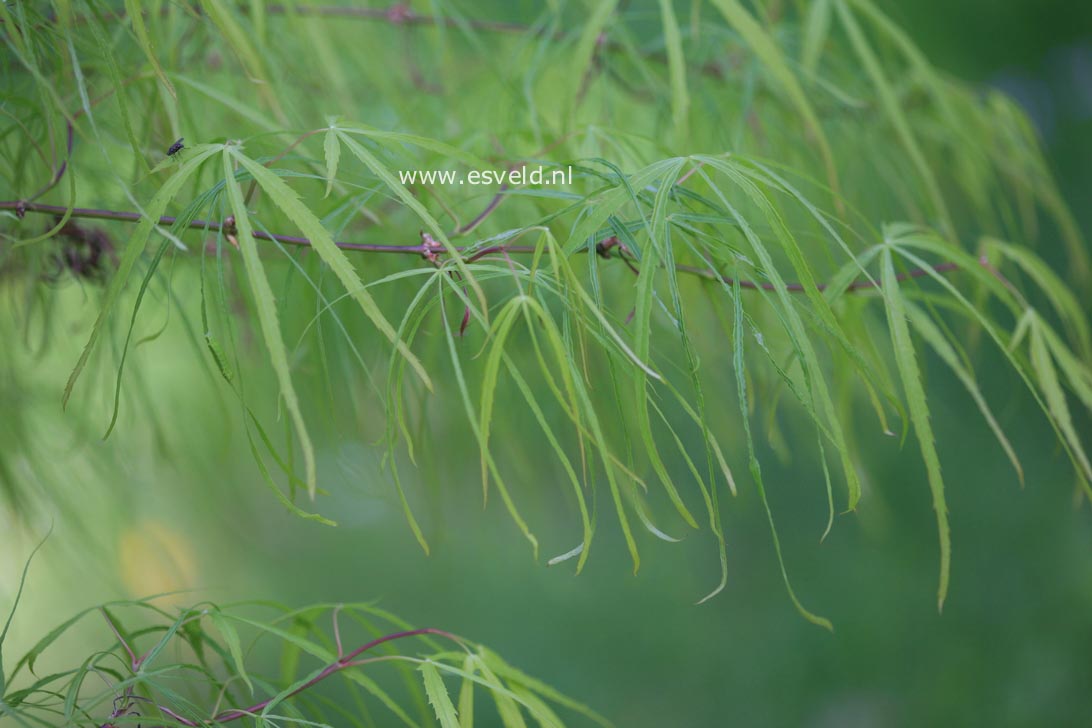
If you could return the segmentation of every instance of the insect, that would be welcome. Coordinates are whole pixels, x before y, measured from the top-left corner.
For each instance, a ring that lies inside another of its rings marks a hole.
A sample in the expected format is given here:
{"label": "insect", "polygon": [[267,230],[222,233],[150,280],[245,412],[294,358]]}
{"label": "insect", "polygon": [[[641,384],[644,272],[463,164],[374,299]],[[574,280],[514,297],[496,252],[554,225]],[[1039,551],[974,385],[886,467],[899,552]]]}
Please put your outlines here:
{"label": "insect", "polygon": [[172,144],[167,151],[167,156],[173,156],[183,149],[184,145],[184,138],[180,138]]}

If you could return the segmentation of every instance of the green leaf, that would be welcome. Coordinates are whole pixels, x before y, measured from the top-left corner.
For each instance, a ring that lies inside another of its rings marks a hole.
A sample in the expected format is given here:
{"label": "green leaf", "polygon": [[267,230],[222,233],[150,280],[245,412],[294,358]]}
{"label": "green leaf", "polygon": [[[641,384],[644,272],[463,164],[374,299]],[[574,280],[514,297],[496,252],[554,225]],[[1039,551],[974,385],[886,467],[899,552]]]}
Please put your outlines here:
{"label": "green leaf", "polygon": [[[794,305],[789,299],[786,287],[765,244],[733,206],[724,200],[725,207],[736,217],[742,231],[752,246],[782,303],[783,318],[789,328],[793,343],[802,358],[806,384],[812,394],[814,410],[826,416],[824,425],[840,455],[848,489],[848,509],[854,510],[861,496],[861,486],[850,455],[841,423],[836,413],[821,367]],[[839,342],[857,365],[863,376],[868,376],[868,369],[861,356],[847,338],[830,307],[830,303],[820,291],[815,276],[795,238],[764,193],[738,171],[733,161],[714,158],[701,159],[736,182],[758,208],[763,211],[777,239],[801,281],[800,286],[813,304],[812,312],[819,320],[823,329]],[[803,196],[786,184],[784,188],[806,207],[849,255],[854,257],[842,239]]]}
{"label": "green leaf", "polygon": [[738,0],[712,0],[730,25],[735,29],[786,93],[814,139],[827,172],[828,182],[837,199],[840,188],[834,156],[818,116],[791,68],[790,63],[772,37],[743,6]]}
{"label": "green leaf", "polygon": [[483,676],[491,685],[494,702],[504,728],[527,728],[519,705],[508,690],[504,688],[500,680],[487,664],[484,659],[478,662]]}
{"label": "green leaf", "polygon": [[1088,482],[1092,482],[1092,464],[1086,454],[1075,428],[1063,388],[1058,378],[1054,363],[1043,330],[1043,323],[1033,314],[1030,330],[1030,351],[1031,363],[1051,414],[1075,454],[1081,469],[1081,475]]}
{"label": "green leaf", "polygon": [[459,252],[454,247],[439,224],[417,198],[413,196],[385,164],[344,131],[339,131],[339,138],[358,159],[374,174],[425,224],[429,231],[451,257],[454,265],[466,283],[474,292],[479,305],[483,311],[488,311],[488,305],[484,294]]}
{"label": "green leaf", "polygon": [[457,712],[444,683],[434,663],[426,660],[419,668],[423,678],[424,689],[440,723],[441,728],[460,728]]}
{"label": "green leaf", "polygon": [[332,191],[333,185],[337,175],[340,156],[340,143],[338,138],[336,129],[332,128],[325,133],[324,140],[324,149],[326,161],[326,170],[327,184],[324,197],[328,197]]}
{"label": "green leaf", "polygon": [[255,44],[251,42],[250,34],[239,23],[230,7],[221,0],[201,0],[201,4],[208,16],[217,27],[229,46],[238,57],[248,75],[256,85],[258,92],[278,117],[284,116],[262,57]]}
{"label": "green leaf", "polygon": [[911,323],[921,336],[950,368],[968,391],[1017,473],[1021,486],[1025,483],[1022,467],[1013,447],[1000,426],[986,400],[980,390],[972,372],[964,366],[953,345],[949,342],[927,314],[915,305],[905,301],[905,310]]}
{"label": "green leaf", "polygon": [[[674,161],[659,182],[649,232],[649,244],[643,254],[637,281],[633,320],[634,330],[634,352],[642,360],[648,360],[650,356],[653,299],[655,279],[668,254],[664,249],[665,243],[663,237],[666,233],[665,208],[670,192],[681,171],[684,161],[680,158]],[[651,464],[675,509],[692,528],[698,528],[697,522],[683,501],[662,459],[653,435],[648,408],[649,396],[647,378],[639,375],[633,379],[633,403],[636,409],[635,422]]]}
{"label": "green leaf", "polygon": [[564,728],[564,724],[548,704],[532,692],[521,685],[514,684],[510,686],[512,691],[527,708],[531,716],[538,723],[541,728]]}
{"label": "green leaf", "polygon": [[6,680],[3,668],[3,646],[22,595],[31,563],[34,557],[52,533],[52,525],[47,533],[31,552],[24,565],[12,607],[8,615],[3,629],[0,633],[0,697],[5,696]]}
{"label": "green leaf", "polygon": [[817,615],[806,609],[796,595],[790,581],[782,553],[780,541],[766,493],[760,465],[755,449],[749,420],[749,416],[744,354],[744,315],[738,274],[733,276],[734,282],[732,296],[734,308],[733,343],[733,364],[737,387],[737,396],[744,433],[747,444],[749,466],[761,502],[766,513],[779,566],[787,592],[798,613],[808,621],[833,632],[833,626],[829,619]]}
{"label": "green leaf", "polygon": [[143,252],[154,227],[158,225],[168,205],[189,178],[208,157],[223,149],[223,145],[198,145],[193,148],[189,156],[180,167],[162,186],[147,206],[120,258],[117,270],[111,279],[103,296],[102,307],[79,359],[68,379],[62,399],[62,405],[66,406],[76,382],[84,368],[104,328],[106,322],[136,262]]}
{"label": "green leaf", "polygon": [[571,70],[567,76],[574,85],[574,98],[584,86],[589,74],[593,72],[592,65],[597,46],[607,24],[617,5],[618,0],[601,0],[592,4],[592,8],[582,23],[583,27],[576,45],[572,52],[571,59]]}
{"label": "green leaf", "polygon": [[108,40],[104,28],[105,22],[92,3],[90,6],[93,16],[86,24],[94,38],[103,57],[106,61],[107,69],[113,88],[124,130],[134,157],[145,171],[149,171],[148,163],[141,145],[138,141],[134,132],[130,115],[127,94],[113,49]]}
{"label": "green leaf", "polygon": [[510,684],[519,684],[541,697],[584,716],[593,722],[607,728],[611,725],[608,720],[582,703],[563,694],[556,689],[540,680],[512,666],[491,650],[487,648],[482,648],[482,653],[497,676],[505,680]]}
{"label": "green leaf", "polygon": [[[459,728],[474,728],[474,681],[464,678],[461,684],[460,689],[458,704]],[[463,670],[468,673],[473,673],[476,658],[472,654],[468,654],[464,659]]]}
{"label": "green leaf", "polygon": [[[460,362],[460,357],[448,313],[445,307],[444,293],[442,289],[437,292],[440,297],[441,316],[453,373],[471,430],[479,445],[502,500],[512,519],[526,539],[531,544],[534,558],[538,558],[539,544],[514,502],[496,464],[492,451],[484,445],[479,416],[475,413],[464,371]],[[457,297],[469,306],[469,299],[465,297],[460,288],[445,277],[440,279],[444,285],[449,286]]]}
{"label": "green leaf", "polygon": [[160,64],[157,53],[152,42],[144,21],[144,8],[140,0],[125,0],[126,15],[130,21],[139,44],[146,57],[151,64],[159,80],[172,97],[177,98],[177,93]]}
{"label": "green leaf", "polygon": [[595,242],[592,238],[608,221],[611,217],[618,214],[628,202],[640,209],[639,201],[635,190],[643,189],[665,174],[672,168],[682,163],[686,159],[677,157],[654,162],[628,177],[622,176],[618,185],[586,198],[587,213],[578,225],[574,227],[565,245],[565,253],[570,254],[580,249],[586,249]]}
{"label": "green leaf", "polygon": [[1092,357],[1092,332],[1085,314],[1079,301],[1061,278],[1041,259],[1026,248],[986,237],[983,242],[987,249],[996,250],[1003,256],[1013,262],[1030,277],[1048,299],[1072,338],[1076,340],[1079,349],[1086,358]]}
{"label": "green leaf", "polygon": [[348,292],[379,331],[391,341],[400,355],[404,357],[428,388],[432,390],[432,383],[422,364],[403,341],[399,339],[397,333],[384,316],[364,286],[355,269],[346,256],[338,247],[319,219],[300,199],[297,193],[272,171],[234,149],[229,152],[253,177],[274,203],[309,239],[312,247],[320,257],[331,269]]}
{"label": "green leaf", "polygon": [[892,249],[887,248],[882,255],[881,281],[895,360],[907,399],[908,410],[926,467],[938,529],[940,549],[940,574],[938,590],[938,610],[942,610],[948,588],[951,556],[950,530],[944,491],[944,486],[925,394],[907,321],[906,308],[895,272]]}
{"label": "green leaf", "polygon": [[659,0],[672,94],[672,110],[676,141],[682,141],[686,132],[690,102],[687,89],[685,61],[680,31],[673,7],[673,0]]}
{"label": "green leaf", "polygon": [[[582,425],[579,414],[580,407],[574,381],[560,336],[553,321],[546,314],[546,310],[535,300],[526,296],[517,296],[509,301],[493,323],[493,343],[484,367],[481,390],[479,429],[481,436],[481,465],[483,490],[491,471],[489,452],[489,442],[496,390],[501,362],[505,364],[568,476],[580,509],[584,535],[577,572],[581,572],[589,551],[593,531],[585,497],[578,477],[541,408],[532,390],[505,352],[504,347],[518,316],[522,314],[535,341],[535,348],[541,370],[551,384],[554,394],[578,427]],[[550,366],[539,349],[535,329],[539,324],[544,327],[565,388],[564,393],[558,391],[553,383]]]}
{"label": "green leaf", "polygon": [[360,135],[372,139],[399,145],[407,144],[431,151],[446,159],[460,161],[472,168],[483,169],[488,167],[489,163],[480,157],[432,138],[396,131],[379,129],[357,123],[339,123],[336,128],[344,133]]}
{"label": "green leaf", "polygon": [[[260,326],[285,405],[291,418],[299,440],[305,463],[305,477],[310,497],[314,499],[316,487],[316,467],[314,451],[293,385],[286,350],[280,331],[275,297],[266,276],[254,237],[240,187],[234,173],[232,158],[245,159],[228,148],[224,148],[223,163],[227,197],[235,219],[239,245],[247,276],[254,298]],[[283,185],[275,176],[265,171]]]}
{"label": "green leaf", "polygon": [[831,0],[812,0],[808,5],[808,10],[804,23],[804,37],[801,52],[801,66],[810,73],[816,73],[824,45],[828,38],[832,11]]}
{"label": "green leaf", "polygon": [[894,129],[895,134],[921,179],[939,221],[949,234],[953,231],[953,223],[938,182],[919,146],[905,113],[897,98],[894,88],[884,73],[880,63],[859,26],[852,12],[844,0],[835,0],[842,23],[864,69],[871,79],[885,114]]}
{"label": "green leaf", "polygon": [[169,237],[165,237],[156,252],[141,283],[133,308],[125,340],[122,347],[116,378],[112,414],[106,431],[103,436],[104,441],[109,437],[115,426],[119,415],[122,378],[126,361],[130,350],[130,344],[139,311],[148,287],[163,256],[172,242]]}
{"label": "green leaf", "polygon": [[254,694],[254,687],[246,670],[240,638],[236,629],[222,614],[219,609],[214,608],[209,611],[209,617],[213,624],[221,634],[228,648],[234,662],[236,671],[249,688],[252,695]]}

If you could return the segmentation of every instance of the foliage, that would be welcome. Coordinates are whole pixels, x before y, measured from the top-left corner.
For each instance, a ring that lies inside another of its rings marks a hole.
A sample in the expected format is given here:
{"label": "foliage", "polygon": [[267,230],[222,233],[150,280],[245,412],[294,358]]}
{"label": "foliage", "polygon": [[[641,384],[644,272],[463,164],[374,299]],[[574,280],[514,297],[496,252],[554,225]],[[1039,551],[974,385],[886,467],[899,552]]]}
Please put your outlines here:
{"label": "foliage", "polygon": [[[473,726],[475,714],[497,712],[505,728],[525,726],[525,715],[551,728],[564,725],[555,708],[580,716],[589,724],[609,725],[601,716],[513,667],[490,650],[437,629],[415,629],[372,604],[319,604],[293,610],[276,604],[200,604],[174,612],[148,600],[113,602],[81,611],[51,631],[8,669],[6,681],[0,680],[0,714],[19,725],[114,726],[154,723],[163,726],[206,726],[227,724],[248,716],[258,726],[303,725],[429,725],[434,715],[443,728]],[[78,630],[78,624],[93,614],[102,617],[109,644],[95,650],[76,668],[35,672],[39,661],[51,665],[50,649]],[[269,659],[271,650],[281,672],[268,676],[248,670],[247,661],[254,654]],[[357,632],[369,641],[355,648],[345,642]],[[493,708],[474,702],[480,693],[487,696]],[[417,653],[407,653],[407,642],[415,645]],[[448,691],[459,685],[456,699]]]}
{"label": "foliage", "polygon": [[[683,15],[669,0],[645,7],[549,5],[525,27],[440,2],[428,17],[402,6],[383,10],[255,3],[84,2],[3,6],[5,127],[2,136],[5,292],[10,298],[7,338],[58,335],[47,277],[84,281],[96,318],[79,320],[87,342],[64,391],[78,421],[93,420],[108,435],[145,398],[126,356],[176,328],[193,340],[193,355],[230,394],[262,478],[288,510],[327,524],[315,429],[378,444],[407,522],[425,551],[431,543],[409,482],[458,451],[479,453],[482,498],[494,491],[537,559],[543,513],[523,506],[537,486],[561,485],[573,541],[549,545],[550,562],[585,567],[605,511],[623,535],[635,571],[648,539],[671,542],[690,529],[704,530],[721,555],[710,597],[727,583],[730,538],[721,522],[745,461],[783,559],[767,490],[814,486],[763,480],[761,460],[796,450],[814,459],[828,506],[818,535],[864,502],[856,434],[872,427],[915,439],[936,516],[939,546],[938,606],[948,591],[951,542],[940,454],[933,433],[926,367],[932,353],[960,379],[1022,481],[1026,475],[974,370],[1004,362],[1024,382],[1073,464],[1078,486],[1087,497],[1092,468],[1072,411],[1092,412],[1092,337],[1079,296],[1090,279],[1086,248],[1046,168],[1030,125],[1009,98],[965,86],[941,73],[870,0],[753,4],[719,0]],[[528,163],[574,168],[573,185],[535,188],[406,187],[398,170],[487,168]],[[117,266],[108,276],[70,251],[92,245],[80,218],[106,218]],[[1069,283],[1030,247],[1040,227],[1065,240]],[[179,315],[146,333],[149,290]],[[430,667],[424,681],[442,725],[452,720]],[[9,499],[28,498],[9,464],[0,465]],[[803,617],[829,628],[792,590],[783,558],[785,585]],[[541,467],[552,473],[540,484],[520,476]],[[164,154],[178,136],[189,140],[181,153]],[[13,354],[12,380],[28,374]],[[286,421],[283,444],[270,423]],[[56,215],[43,231],[39,211]]]}

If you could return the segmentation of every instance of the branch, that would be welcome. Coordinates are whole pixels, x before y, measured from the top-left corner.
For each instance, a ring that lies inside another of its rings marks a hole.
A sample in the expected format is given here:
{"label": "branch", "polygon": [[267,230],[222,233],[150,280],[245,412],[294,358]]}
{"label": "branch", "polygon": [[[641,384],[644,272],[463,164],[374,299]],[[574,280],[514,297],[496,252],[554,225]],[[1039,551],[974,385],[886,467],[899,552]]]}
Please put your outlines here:
{"label": "branch", "polygon": [[[345,669],[359,666],[356,660],[360,655],[385,643],[416,636],[433,635],[447,638],[460,645],[464,644],[463,640],[454,634],[434,628],[422,628],[384,635],[361,646],[324,667],[318,674],[294,690],[280,697],[281,701],[286,700],[312,687],[333,675]],[[181,724],[195,728],[202,725],[229,723],[244,717],[251,716],[265,709],[274,699],[272,697],[244,708],[235,708],[220,712],[205,721],[195,721],[184,717],[164,706],[157,706],[159,710]]]}
{"label": "branch", "polygon": [[[129,222],[138,222],[143,218],[139,213],[92,208],[71,208],[70,217]],[[26,201],[0,201],[0,210],[5,209],[14,210],[17,216],[21,218],[28,212],[62,215],[70,211],[69,207],[43,204]],[[339,242],[334,243],[340,248],[364,252],[387,253],[422,254],[426,248],[422,245],[409,246]],[[228,216],[224,221],[192,220],[185,226],[189,228],[224,232],[233,234],[235,230],[234,219]],[[308,238],[267,233],[256,230],[251,234],[257,239],[276,241],[286,244],[309,247],[311,243]],[[161,216],[158,221],[157,225],[168,226],[175,224],[177,218],[171,216]]]}
{"label": "branch", "polygon": [[131,668],[134,672],[140,668],[141,661],[136,655],[129,643],[124,638],[104,607],[100,607],[100,611],[112,632],[129,657]]}
{"label": "branch", "polygon": [[[21,219],[27,212],[61,215],[69,211],[71,217],[127,222],[137,222],[143,218],[139,213],[92,208],[68,208],[64,206],[49,205],[19,200],[15,201],[0,201],[0,210],[14,210]],[[337,248],[364,253],[416,255],[435,263],[448,251],[427,233],[422,233],[420,245],[381,244],[335,241]],[[498,245],[479,248],[470,246],[453,246],[453,250],[463,257],[464,262],[471,263],[491,254],[534,254],[538,246],[524,245]],[[606,260],[615,257],[613,251],[618,250],[617,257],[636,273],[635,258],[614,235],[596,244],[595,253]],[[188,228],[223,232],[227,235],[235,235],[235,219],[230,216],[221,221],[193,219],[186,224]],[[723,275],[715,270],[682,264],[675,264],[676,271],[735,286],[736,280]],[[959,266],[953,262],[944,262],[930,268],[917,268],[897,275],[895,280],[902,281],[922,277],[938,272],[956,271]],[[311,247],[309,238],[270,233],[255,229],[252,233],[253,238],[304,247]],[[777,288],[770,282],[739,280],[739,286],[744,289],[773,291]],[[870,280],[859,280],[848,284],[846,293],[876,288],[880,285]],[[801,283],[786,283],[785,288],[788,292],[801,293],[806,290]],[[170,226],[178,220],[172,216],[159,217],[157,225]],[[817,283],[820,292],[828,287],[828,283]],[[485,215],[495,207],[492,203],[486,210]],[[582,248],[579,252],[586,253],[588,249]]]}

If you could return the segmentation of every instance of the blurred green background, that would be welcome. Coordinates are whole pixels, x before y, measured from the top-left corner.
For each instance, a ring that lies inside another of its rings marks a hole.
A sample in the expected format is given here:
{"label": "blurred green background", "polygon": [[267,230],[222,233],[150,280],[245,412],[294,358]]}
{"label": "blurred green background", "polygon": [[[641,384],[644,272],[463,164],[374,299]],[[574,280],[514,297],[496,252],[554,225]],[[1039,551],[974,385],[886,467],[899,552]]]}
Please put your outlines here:
{"label": "blurred green background", "polygon": [[[936,553],[935,527],[921,465],[880,434],[861,431],[868,489],[858,514],[839,517],[829,538],[817,547],[826,516],[823,496],[811,458],[782,464],[767,452],[767,477],[795,587],[809,605],[835,622],[833,636],[799,619],[785,593],[759,503],[746,486],[726,516],[730,569],[728,589],[710,603],[694,605],[716,582],[716,553],[707,537],[696,536],[672,548],[645,549],[642,571],[631,576],[618,534],[606,527],[585,573],[574,578],[569,567],[536,564],[495,502],[485,512],[440,491],[429,520],[434,555],[422,554],[392,500],[376,453],[360,443],[327,441],[320,466],[333,477],[323,508],[343,524],[332,530],[291,518],[262,489],[242,440],[218,416],[217,391],[189,367],[181,343],[176,357],[165,353],[144,383],[169,416],[201,428],[175,443],[160,443],[153,426],[98,445],[97,429],[40,445],[57,463],[49,477],[66,484],[68,506],[91,517],[57,520],[58,535],[33,569],[27,601],[16,618],[11,654],[79,607],[131,593],[200,586],[191,600],[265,598],[288,602],[376,600],[416,625],[442,627],[490,645],[516,665],[596,708],[622,726],[751,726],[1092,725],[1092,517],[1075,507],[1073,473],[1016,377],[1002,371],[983,371],[983,389],[1012,395],[997,413],[1023,460],[1028,483],[1023,491],[964,390],[934,361],[927,361],[937,434],[949,489],[954,548],[951,592],[943,614],[935,612]],[[919,0],[887,6],[939,67],[977,83],[1003,87],[1023,101],[1040,130],[1061,186],[1087,235],[1092,226],[1092,4],[1062,0]],[[28,525],[0,513],[1,587],[10,594],[41,518]],[[452,455],[444,479],[477,479],[476,459]],[[188,448],[188,461],[174,465],[157,455],[162,445]],[[1039,252],[1061,266],[1061,248],[1044,239]],[[39,380],[61,387],[63,366]],[[123,489],[124,502],[105,501],[106,488]],[[812,484],[807,498],[787,484]],[[131,523],[120,536],[108,523]],[[102,464],[123,461],[121,474]]]}

